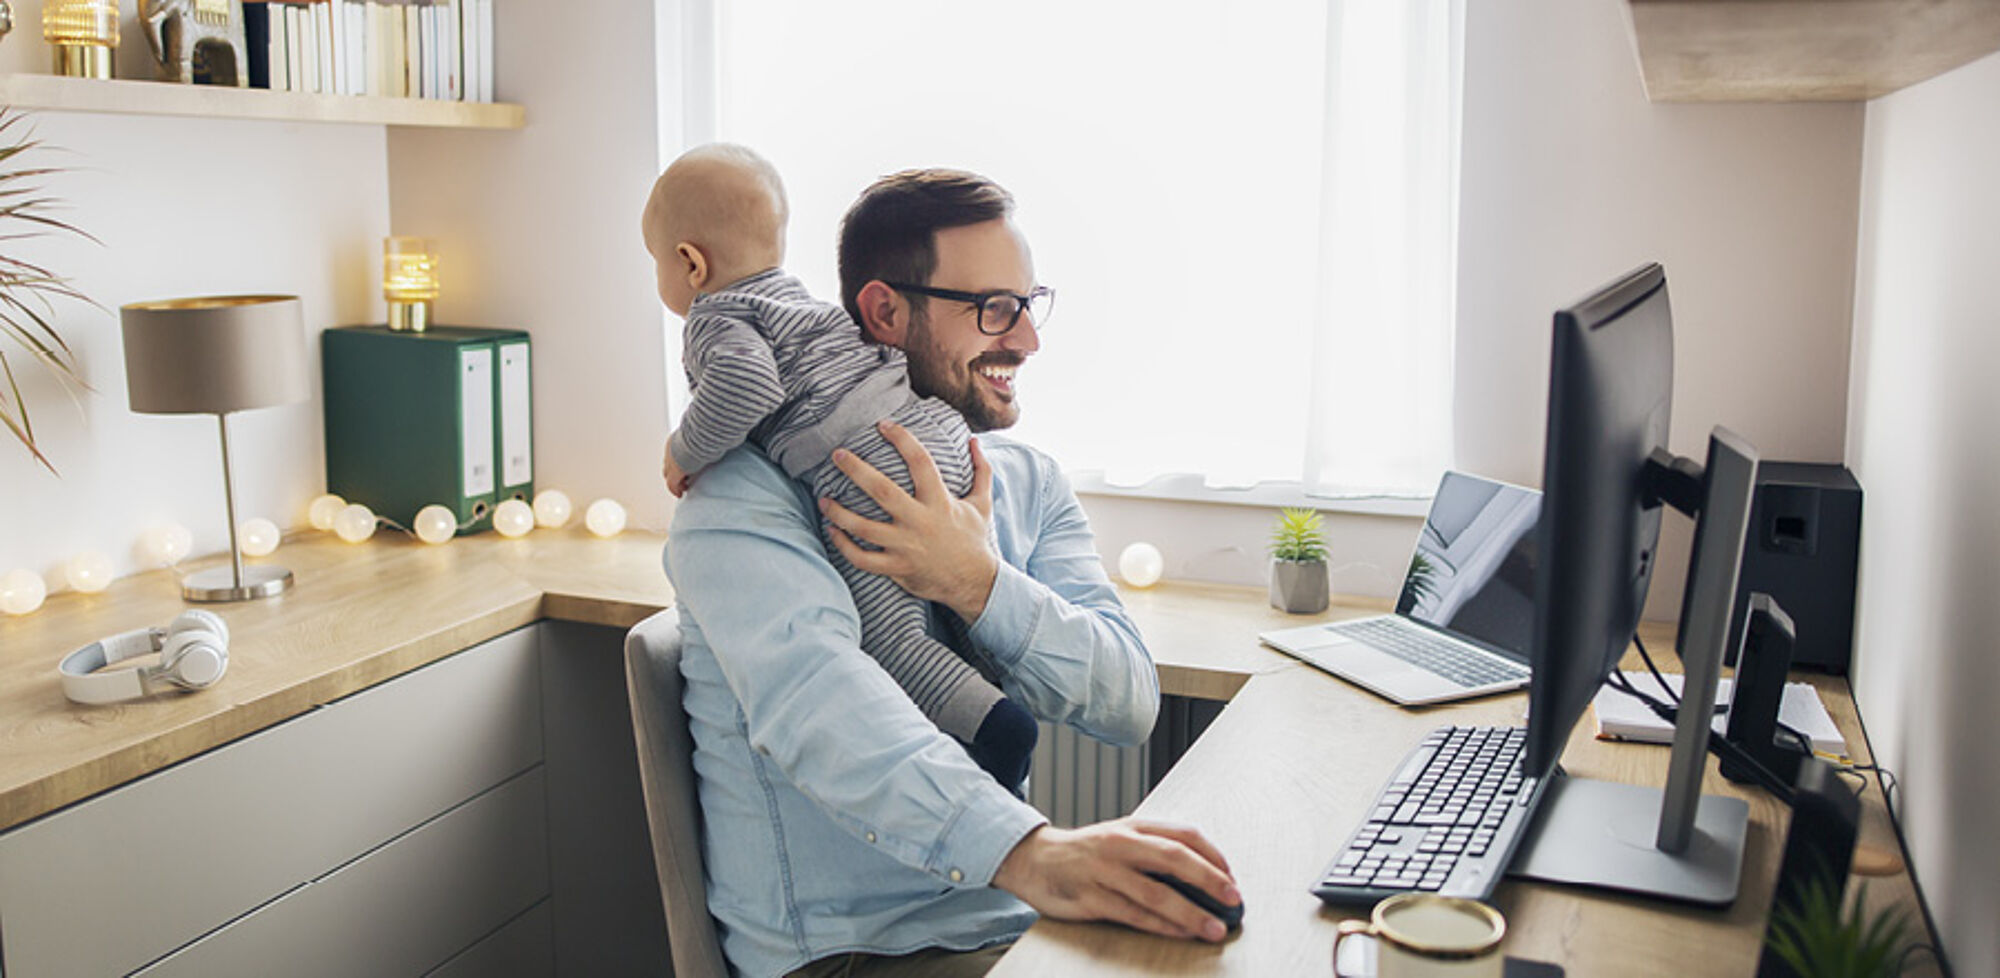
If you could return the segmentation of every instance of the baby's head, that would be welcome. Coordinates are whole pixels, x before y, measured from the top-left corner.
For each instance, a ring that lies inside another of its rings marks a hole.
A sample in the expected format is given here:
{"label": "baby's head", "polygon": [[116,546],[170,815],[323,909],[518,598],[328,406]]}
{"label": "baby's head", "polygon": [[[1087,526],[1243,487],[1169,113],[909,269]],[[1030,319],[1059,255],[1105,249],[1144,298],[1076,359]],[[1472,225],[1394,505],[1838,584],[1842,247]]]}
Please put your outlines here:
{"label": "baby's head", "polygon": [[746,147],[715,142],[691,149],[675,160],[655,182],[642,216],[642,231],[647,249],[655,258],[660,298],[675,314],[685,316],[695,296],[782,264],[788,209],[781,180],[770,163]]}

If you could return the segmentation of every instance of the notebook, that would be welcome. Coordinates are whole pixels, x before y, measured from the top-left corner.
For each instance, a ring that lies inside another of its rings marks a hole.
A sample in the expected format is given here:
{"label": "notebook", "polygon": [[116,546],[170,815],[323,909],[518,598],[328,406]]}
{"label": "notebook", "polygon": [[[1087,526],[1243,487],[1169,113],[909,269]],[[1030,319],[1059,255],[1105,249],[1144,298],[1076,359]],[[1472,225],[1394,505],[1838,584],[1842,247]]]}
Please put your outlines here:
{"label": "notebook", "polygon": [[1444,474],[1421,531],[1393,614],[1261,633],[1261,642],[1403,705],[1436,703],[1517,689],[1527,685],[1534,620],[1535,532],[1541,504],[1540,492],[1463,473]]}
{"label": "notebook", "polygon": [[[1591,702],[1599,739],[1666,744],[1674,742],[1674,725],[1660,718],[1638,700],[1606,684]],[[1779,721],[1810,737],[1816,750],[1843,756],[1847,753],[1844,738],[1812,685],[1801,682],[1787,682],[1781,698]],[[1669,689],[1677,698],[1684,678],[1677,674],[1664,674],[1665,688],[1648,672],[1626,672],[1624,677],[1636,687],[1665,700]],[[1732,698],[1733,678],[1721,678],[1717,684],[1717,705],[1727,705]],[[1727,715],[1719,712],[1712,721],[1715,735],[1726,732]]]}

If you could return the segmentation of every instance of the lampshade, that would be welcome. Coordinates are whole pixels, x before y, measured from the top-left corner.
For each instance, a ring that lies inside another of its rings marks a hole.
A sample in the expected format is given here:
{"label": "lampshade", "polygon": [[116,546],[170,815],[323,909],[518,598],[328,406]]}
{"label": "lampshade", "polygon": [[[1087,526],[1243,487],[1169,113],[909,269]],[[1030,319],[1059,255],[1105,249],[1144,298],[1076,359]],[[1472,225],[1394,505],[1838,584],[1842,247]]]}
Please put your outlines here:
{"label": "lampshade", "polygon": [[182,579],[182,595],[192,601],[235,601],[276,596],[293,583],[291,571],[271,564],[244,567],[236,517],[227,417],[232,412],[305,401],[310,393],[306,347],[299,301],[296,296],[246,295],[183,298],[128,304],[121,311],[129,405],[134,412],[157,414],[214,413],[218,421],[227,523],[230,536],[230,566],[195,572]]}
{"label": "lampshade", "polygon": [[121,309],[129,403],[134,412],[160,414],[205,413],[216,414],[306,401],[310,395],[309,367],[299,299],[295,296],[244,295],[184,298],[128,304]]}

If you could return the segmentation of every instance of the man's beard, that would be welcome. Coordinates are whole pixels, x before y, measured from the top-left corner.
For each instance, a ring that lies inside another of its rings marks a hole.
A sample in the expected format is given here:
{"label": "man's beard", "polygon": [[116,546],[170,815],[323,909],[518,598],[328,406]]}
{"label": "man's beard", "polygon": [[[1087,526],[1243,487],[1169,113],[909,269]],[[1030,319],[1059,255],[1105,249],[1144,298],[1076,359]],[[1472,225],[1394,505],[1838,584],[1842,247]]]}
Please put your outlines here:
{"label": "man's beard", "polygon": [[989,398],[974,367],[985,364],[1018,366],[1026,358],[1017,353],[990,351],[979,356],[970,364],[955,363],[937,344],[930,328],[927,311],[913,307],[905,350],[912,388],[919,396],[936,397],[959,412],[974,433],[1010,428],[1018,419],[1018,409],[1013,402]]}

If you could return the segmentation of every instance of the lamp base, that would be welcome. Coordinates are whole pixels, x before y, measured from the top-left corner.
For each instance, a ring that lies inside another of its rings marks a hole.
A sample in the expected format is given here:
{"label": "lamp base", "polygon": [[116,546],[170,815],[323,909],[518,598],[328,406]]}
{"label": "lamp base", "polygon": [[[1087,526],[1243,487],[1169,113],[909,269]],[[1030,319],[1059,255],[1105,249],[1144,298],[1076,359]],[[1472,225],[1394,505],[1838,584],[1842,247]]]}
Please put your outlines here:
{"label": "lamp base", "polygon": [[189,601],[208,603],[230,602],[274,597],[286,590],[294,583],[293,574],[286,568],[273,565],[248,565],[243,568],[241,587],[237,586],[231,567],[224,566],[193,573],[182,579],[182,596]]}
{"label": "lamp base", "polygon": [[427,330],[430,320],[430,305],[429,301],[403,302],[391,300],[388,304],[388,328],[395,332],[412,332],[421,333]]}

